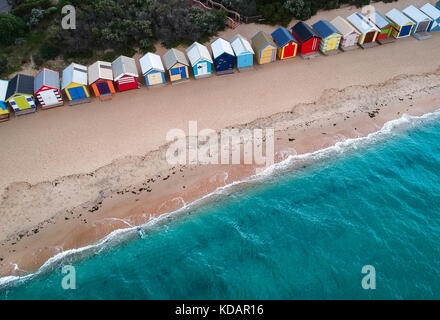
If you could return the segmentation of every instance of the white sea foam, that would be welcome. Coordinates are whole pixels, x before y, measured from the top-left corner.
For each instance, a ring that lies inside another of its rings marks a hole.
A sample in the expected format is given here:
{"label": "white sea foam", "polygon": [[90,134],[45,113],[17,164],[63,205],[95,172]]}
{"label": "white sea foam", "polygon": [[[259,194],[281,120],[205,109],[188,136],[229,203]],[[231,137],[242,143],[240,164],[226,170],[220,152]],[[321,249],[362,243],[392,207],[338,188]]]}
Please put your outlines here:
{"label": "white sea foam", "polygon": [[[171,217],[195,208],[209,200],[222,195],[232,192],[236,186],[268,178],[277,173],[293,167],[297,162],[302,163],[306,161],[314,161],[323,159],[335,154],[339,154],[372,144],[398,132],[403,129],[411,128],[427,121],[434,120],[440,117],[440,108],[434,112],[425,114],[421,116],[412,116],[405,114],[399,119],[392,120],[384,124],[380,130],[363,137],[348,139],[336,143],[335,145],[309,153],[289,156],[284,160],[271,166],[251,177],[239,181],[235,181],[227,185],[218,188],[213,192],[202,197],[188,204],[184,203],[183,207],[173,212],[168,213],[155,217],[150,216],[148,222],[141,226],[131,226],[127,228],[115,230],[98,242],[94,244],[75,249],[66,250],[57,254],[49,259],[34,273],[22,276],[8,276],[0,278],[0,289],[21,283],[32,279],[46,272],[54,269],[57,265],[70,258],[81,256],[86,256],[91,253],[98,253],[134,235],[143,229],[148,228],[166,220]],[[127,221],[115,218],[108,218],[115,220],[120,220],[128,225]],[[143,233],[139,234],[143,237]]]}

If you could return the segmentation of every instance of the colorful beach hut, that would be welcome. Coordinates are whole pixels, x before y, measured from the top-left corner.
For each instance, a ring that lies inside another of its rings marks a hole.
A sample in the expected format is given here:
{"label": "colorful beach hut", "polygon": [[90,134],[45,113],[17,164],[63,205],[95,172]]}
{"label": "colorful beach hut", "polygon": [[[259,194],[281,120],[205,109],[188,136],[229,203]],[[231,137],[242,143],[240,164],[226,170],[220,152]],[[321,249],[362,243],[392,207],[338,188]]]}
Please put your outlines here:
{"label": "colorful beach hut", "polygon": [[187,55],[189,59],[193,72],[195,79],[210,77],[212,73],[212,67],[213,61],[207,47],[195,41],[190,47],[186,49]]}
{"label": "colorful beach hut", "polygon": [[40,104],[42,109],[47,109],[63,105],[64,103],[61,95],[60,88],[60,82],[59,73],[50,69],[44,68],[37,75],[34,80],[34,95]]}
{"label": "colorful beach hut", "polygon": [[433,21],[431,18],[418,9],[412,5],[404,9],[403,13],[413,21],[415,22],[415,25],[412,33],[415,34],[423,33],[428,32],[429,28],[431,25]]}
{"label": "colorful beach hut", "polygon": [[342,35],[340,46],[341,49],[346,50],[358,47],[357,45],[359,40],[360,33],[348,22],[343,18],[339,16],[338,16],[330,22]]}
{"label": "colorful beach hut", "polygon": [[167,71],[168,70],[171,82],[181,81],[189,78],[189,74],[188,70],[189,64],[186,57],[184,53],[178,50],[173,48],[168,51],[164,56],[164,60]]}
{"label": "colorful beach hut", "polygon": [[433,20],[431,25],[429,29],[429,32],[436,31],[440,31],[440,10],[434,7],[434,6],[429,3],[428,3],[423,6],[420,10],[427,15]]}
{"label": "colorful beach hut", "polygon": [[237,67],[239,70],[243,70],[247,68],[252,68],[253,64],[254,51],[249,41],[239,34],[238,34],[231,39],[231,45],[237,58]]}
{"label": "colorful beach hut", "polygon": [[115,89],[113,83],[113,73],[112,64],[108,62],[101,61],[97,61],[88,68],[88,75],[89,83],[96,97],[98,97],[102,100],[106,100],[111,99],[113,94],[115,94]]}
{"label": "colorful beach hut", "polygon": [[87,67],[76,63],[73,63],[63,70],[61,89],[63,90],[69,101],[69,105],[74,105],[91,102],[90,95],[89,91],[87,87],[88,83],[88,72]]}
{"label": "colorful beach hut", "polygon": [[301,55],[313,55],[317,53],[319,48],[319,45],[321,38],[311,27],[302,21],[301,21],[294,25],[291,29],[293,35],[299,43],[299,51]]}
{"label": "colorful beach hut", "polygon": [[251,39],[252,47],[255,53],[257,62],[259,65],[270,63],[275,61],[278,48],[276,44],[274,43],[272,39],[266,32],[262,31],[258,31]]}
{"label": "colorful beach hut", "polygon": [[143,76],[145,77],[146,85],[149,87],[166,83],[165,76],[165,70],[160,56],[156,54],[152,53],[147,53],[140,59],[140,63]]}
{"label": "colorful beach hut", "polygon": [[8,81],[6,80],[0,80],[0,122],[8,121],[10,117],[10,113],[6,101],[5,103],[8,86]]}
{"label": "colorful beach hut", "polygon": [[325,20],[321,20],[312,25],[313,28],[316,32],[321,38],[319,46],[320,52],[327,53],[333,50],[337,50],[342,39],[342,35],[329,21]]}
{"label": "colorful beach hut", "polygon": [[234,73],[234,68],[236,57],[231,45],[229,42],[222,38],[218,38],[211,43],[211,48],[213,55],[214,62],[217,75],[229,74]]}
{"label": "colorful beach hut", "polygon": [[36,112],[36,107],[35,103],[33,99],[34,87],[34,77],[26,75],[21,74],[17,74],[14,78],[9,81],[8,86],[5,102],[9,103],[14,112],[15,116],[19,116]]}
{"label": "colorful beach hut", "polygon": [[393,9],[388,12],[387,12],[385,16],[392,22],[393,26],[393,35],[396,39],[410,36],[412,32],[412,30],[414,26],[414,22],[398,10],[397,9]]}
{"label": "colorful beach hut", "polygon": [[374,43],[380,30],[374,25],[365,17],[357,12],[347,18],[347,21],[353,25],[360,33],[360,38],[359,36],[358,44],[362,46],[367,44]]}
{"label": "colorful beach hut", "polygon": [[380,31],[378,35],[376,40],[383,40],[388,39],[392,36],[393,27],[392,23],[384,16],[380,13],[376,11],[375,11],[369,15],[368,18]]}
{"label": "colorful beach hut", "polygon": [[119,56],[116,60],[112,62],[112,66],[114,81],[116,84],[119,91],[125,91],[133,89],[139,89],[138,79],[139,75],[135,59],[129,57],[123,56]]}
{"label": "colorful beach hut", "polygon": [[298,49],[298,43],[297,41],[289,30],[283,27],[279,27],[271,34],[273,39],[275,43],[278,47],[278,58],[281,60],[294,57],[297,55]]}

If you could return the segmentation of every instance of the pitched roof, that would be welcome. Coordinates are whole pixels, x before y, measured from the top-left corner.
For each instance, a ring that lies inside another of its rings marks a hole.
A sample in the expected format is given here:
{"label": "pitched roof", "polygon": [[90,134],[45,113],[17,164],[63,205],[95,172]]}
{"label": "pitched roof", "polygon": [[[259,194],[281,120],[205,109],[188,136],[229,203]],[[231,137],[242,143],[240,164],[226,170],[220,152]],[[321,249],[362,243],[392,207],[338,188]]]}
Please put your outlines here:
{"label": "pitched roof", "polygon": [[93,84],[95,82],[100,79],[109,80],[113,80],[113,73],[112,64],[108,62],[100,61],[98,61],[88,67],[89,84]]}
{"label": "pitched roof", "polygon": [[49,69],[43,68],[34,79],[34,94],[44,86],[46,86],[59,89],[60,88],[59,73],[55,71]]}
{"label": "pitched roof", "polygon": [[124,56],[121,55],[121,56],[116,59],[112,64],[113,71],[114,81],[118,81],[122,76],[128,75],[133,77],[137,77],[139,76],[136,64],[136,61],[132,58]]}
{"label": "pitched roof", "polygon": [[300,39],[303,42],[307,41],[313,37],[321,38],[310,26],[305,23],[301,21],[295,25],[291,28]]}
{"label": "pitched roof", "polygon": [[292,41],[296,43],[297,43],[296,39],[294,37],[291,32],[284,27],[278,27],[271,35],[272,37],[275,42],[279,47],[283,47]]}
{"label": "pitched roof", "polygon": [[425,21],[431,21],[432,19],[421,11],[412,5],[410,5],[410,6],[404,9],[403,12],[406,15],[411,19],[416,22],[419,23]]}
{"label": "pitched roof", "polygon": [[6,96],[8,87],[8,81],[6,80],[0,80],[0,102],[6,100]]}
{"label": "pitched roof", "polygon": [[394,8],[395,9],[393,9],[386,13],[386,17],[391,20],[395,23],[400,26],[404,26],[410,23],[410,24],[414,24],[414,22],[413,21],[398,10]]}
{"label": "pitched roof", "polygon": [[376,11],[375,11],[369,15],[368,18],[369,20],[379,28],[381,29],[385,28],[391,24],[391,22],[384,16],[380,13]]}
{"label": "pitched roof", "polygon": [[140,59],[140,63],[143,75],[147,74],[148,73],[153,70],[155,71],[164,72],[165,70],[160,56],[156,54],[152,53],[147,53]]}
{"label": "pitched roof", "polygon": [[321,20],[317,22],[312,26],[315,31],[323,38],[326,38],[332,35],[333,34],[338,33],[336,34],[341,34],[331,23],[326,20]]}
{"label": "pitched roof", "polygon": [[268,45],[271,45],[275,47],[275,48],[279,48],[278,47],[273,41],[273,40],[266,32],[262,31],[258,31],[252,38],[252,46],[258,51],[262,50],[264,48]]}
{"label": "pitched roof", "polygon": [[230,55],[235,56],[235,54],[230,43],[224,39],[222,38],[217,38],[216,40],[211,43],[211,47],[213,54],[214,59],[216,59],[216,58],[224,53],[226,53]]}
{"label": "pitched roof", "polygon": [[242,36],[238,33],[237,35],[233,37],[231,41],[231,45],[233,49],[236,56],[242,55],[245,54],[254,54],[254,51],[248,40],[247,40]]}
{"label": "pitched roof", "polygon": [[432,4],[428,3],[421,7],[421,9],[420,10],[433,19],[438,20],[436,19],[440,18],[440,10],[433,6]]}
{"label": "pitched roof", "polygon": [[334,25],[337,30],[344,36],[345,36],[354,32],[358,34],[359,34],[359,31],[358,31],[347,21],[343,18],[339,16],[338,16],[330,22],[333,26]]}
{"label": "pitched roof", "polygon": [[186,49],[187,54],[191,64],[193,66],[200,62],[201,61],[208,61],[211,63],[213,63],[212,59],[207,47],[197,42],[194,42],[190,47]]}
{"label": "pitched roof", "polygon": [[167,70],[171,69],[175,64],[180,63],[184,65],[189,66],[188,60],[187,59],[185,55],[182,51],[172,48],[163,56],[165,64]]}
{"label": "pitched roof", "polygon": [[31,76],[21,74],[17,74],[14,78],[9,81],[8,87],[6,95],[6,100],[7,100],[16,93],[22,94],[33,95],[34,93],[33,89],[34,85],[34,78]]}
{"label": "pitched roof", "polygon": [[362,34],[366,34],[373,31],[380,31],[377,27],[370,22],[367,18],[360,14],[360,13],[356,12],[348,17],[347,20]]}
{"label": "pitched roof", "polygon": [[73,63],[63,70],[62,81],[62,88],[63,90],[72,83],[76,83],[82,85],[87,85],[88,83],[88,72],[87,67],[79,64]]}

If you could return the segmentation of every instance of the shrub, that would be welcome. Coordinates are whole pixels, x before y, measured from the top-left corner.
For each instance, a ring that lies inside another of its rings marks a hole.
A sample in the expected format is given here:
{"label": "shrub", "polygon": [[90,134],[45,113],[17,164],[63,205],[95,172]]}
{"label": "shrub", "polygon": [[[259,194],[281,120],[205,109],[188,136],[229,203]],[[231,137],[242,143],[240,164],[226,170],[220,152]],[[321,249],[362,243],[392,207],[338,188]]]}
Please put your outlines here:
{"label": "shrub", "polygon": [[45,60],[49,60],[54,59],[60,54],[60,48],[54,44],[52,40],[44,40],[40,48],[40,53],[41,57]]}
{"label": "shrub", "polygon": [[7,13],[0,13],[0,39],[2,39],[2,45],[13,45],[16,39],[24,36],[27,30],[26,26],[22,19],[14,15]]}

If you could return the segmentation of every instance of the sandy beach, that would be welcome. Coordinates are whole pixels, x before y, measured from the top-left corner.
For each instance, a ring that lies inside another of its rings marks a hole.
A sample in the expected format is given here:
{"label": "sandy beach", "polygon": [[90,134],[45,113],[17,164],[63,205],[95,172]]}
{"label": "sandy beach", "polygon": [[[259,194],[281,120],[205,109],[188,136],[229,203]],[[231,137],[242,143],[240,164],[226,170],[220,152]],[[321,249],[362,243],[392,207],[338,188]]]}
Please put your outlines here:
{"label": "sandy beach", "polygon": [[[34,271],[56,253],[94,243],[116,229],[145,223],[152,217],[173,211],[225,185],[255,174],[256,167],[252,165],[170,166],[165,159],[167,131],[176,128],[188,131],[188,121],[197,120],[200,130],[206,128],[218,130],[225,128],[275,128],[275,161],[281,161],[289,155],[312,152],[332,145],[345,139],[365,136],[380,129],[388,121],[399,118],[404,114],[421,115],[438,109],[440,105],[440,33],[433,33],[432,40],[418,41],[412,37],[398,40],[394,43],[365,50],[360,49],[329,57],[321,56],[312,60],[297,58],[256,67],[253,71],[177,84],[151,89],[144,88],[116,94],[111,102],[103,102],[93,99],[92,103],[71,107],[66,106],[11,120],[0,125],[0,171],[0,276],[25,274]],[[220,36],[229,39],[238,32],[249,39],[259,28],[271,32],[275,27],[250,24],[223,32]],[[345,7],[337,10],[320,12],[308,22],[348,15],[360,9]],[[378,11],[385,12],[394,7],[402,9],[411,4],[422,6],[427,0],[404,1],[374,4]]]}

